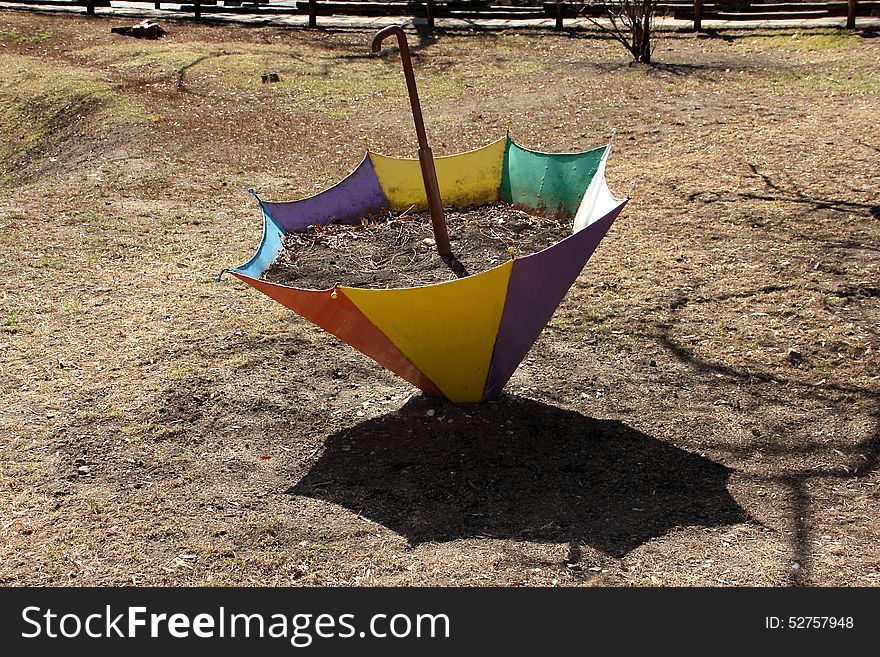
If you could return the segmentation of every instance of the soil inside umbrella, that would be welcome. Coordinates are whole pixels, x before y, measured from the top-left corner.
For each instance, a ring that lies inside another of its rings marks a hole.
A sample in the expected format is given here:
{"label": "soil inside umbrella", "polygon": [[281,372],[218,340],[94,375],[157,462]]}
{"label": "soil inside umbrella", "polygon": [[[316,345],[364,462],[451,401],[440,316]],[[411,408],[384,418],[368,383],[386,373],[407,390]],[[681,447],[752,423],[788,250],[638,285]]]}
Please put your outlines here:
{"label": "soil inside umbrella", "polygon": [[447,281],[478,273],[499,265],[510,259],[509,246],[514,248],[516,257],[521,257],[546,248],[570,235],[573,223],[571,218],[540,214],[500,202],[466,209],[445,209],[445,216],[454,258],[445,261],[437,254],[429,212],[367,218],[359,226],[331,224],[284,236],[284,251],[262,277],[266,280],[309,289],[327,289],[337,284],[365,288],[390,288],[411,287]]}

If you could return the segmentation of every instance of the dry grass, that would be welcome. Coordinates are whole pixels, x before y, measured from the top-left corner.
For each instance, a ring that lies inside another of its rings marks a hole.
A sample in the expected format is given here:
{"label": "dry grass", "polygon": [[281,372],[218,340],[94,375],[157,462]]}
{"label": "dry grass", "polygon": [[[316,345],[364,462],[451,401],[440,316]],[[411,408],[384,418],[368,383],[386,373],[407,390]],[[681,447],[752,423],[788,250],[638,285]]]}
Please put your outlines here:
{"label": "dry grass", "polygon": [[[707,40],[672,34],[659,43],[655,68],[634,67],[611,41],[544,34],[443,35],[416,44],[419,85],[435,154],[455,152],[490,142],[510,119],[519,142],[540,150],[572,150],[601,144],[614,126],[620,130],[608,180],[619,194],[634,177],[637,194],[508,388],[511,397],[495,405],[466,409],[412,396],[413,389],[270,301],[232,281],[211,282],[218,270],[245,261],[258,239],[260,218],[245,190],[252,184],[269,200],[307,195],[342,177],[360,161],[363,135],[381,152],[412,155],[416,148],[396,57],[366,59],[370,34],[168,24],[169,37],[147,44],[111,35],[106,21],[0,12],[1,269],[0,334],[0,581],[11,584],[362,584],[561,585],[878,584],[878,538],[880,243],[876,123],[880,77],[878,40],[839,32],[731,33]],[[278,86],[258,82],[267,68],[282,75]],[[452,425],[425,421],[428,406]]]}

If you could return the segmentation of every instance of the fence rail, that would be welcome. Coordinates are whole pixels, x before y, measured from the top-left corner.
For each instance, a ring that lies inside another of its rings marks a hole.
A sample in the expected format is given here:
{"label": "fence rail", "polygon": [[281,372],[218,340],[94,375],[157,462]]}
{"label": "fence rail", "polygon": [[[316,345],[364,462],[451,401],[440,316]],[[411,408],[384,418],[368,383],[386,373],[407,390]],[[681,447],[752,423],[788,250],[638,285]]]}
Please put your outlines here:
{"label": "fence rail", "polygon": [[[108,0],[1,0],[6,4],[82,7],[87,14],[94,14],[96,8],[147,3],[157,10],[166,9],[191,13],[198,19],[215,12],[257,14],[307,14],[309,27],[317,27],[319,16],[339,15],[372,17],[393,15],[426,18],[428,26],[433,26],[436,18],[527,20],[532,19],[555,19],[555,28],[564,29],[564,20],[582,17],[600,17],[606,9],[595,1],[551,0],[397,0],[386,2],[363,0],[184,0],[178,2],[163,2],[159,0],[126,0],[119,2]],[[703,20],[722,20],[727,21],[809,19],[847,16],[846,28],[854,28],[858,16],[880,16],[880,0],[832,0],[825,2],[778,2],[774,0],[663,0],[658,6],[657,15],[693,22],[693,30],[701,31]]]}

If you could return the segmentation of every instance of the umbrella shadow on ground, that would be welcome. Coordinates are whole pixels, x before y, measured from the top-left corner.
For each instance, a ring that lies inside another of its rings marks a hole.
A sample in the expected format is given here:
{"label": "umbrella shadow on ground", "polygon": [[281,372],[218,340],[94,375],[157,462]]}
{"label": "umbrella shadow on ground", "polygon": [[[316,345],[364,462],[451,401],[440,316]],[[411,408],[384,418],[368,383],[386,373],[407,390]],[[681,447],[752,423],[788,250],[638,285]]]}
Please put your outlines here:
{"label": "umbrella shadow on ground", "polygon": [[747,515],[727,491],[726,484],[732,470],[658,440],[616,421],[600,420],[528,399],[506,396],[496,403],[460,407],[425,395],[408,401],[399,411],[374,418],[334,434],[326,442],[324,452],[309,471],[288,493],[332,502],[379,523],[405,537],[412,544],[477,537],[549,542],[578,542],[618,557],[680,525],[719,526],[747,521]]}

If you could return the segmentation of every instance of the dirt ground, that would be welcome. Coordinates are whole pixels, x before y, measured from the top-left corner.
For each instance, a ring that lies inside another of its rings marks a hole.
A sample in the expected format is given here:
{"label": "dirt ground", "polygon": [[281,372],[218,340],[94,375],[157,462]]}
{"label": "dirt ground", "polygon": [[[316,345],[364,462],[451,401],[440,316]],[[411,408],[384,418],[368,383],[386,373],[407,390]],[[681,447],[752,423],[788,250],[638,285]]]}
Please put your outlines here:
{"label": "dirt ground", "polygon": [[331,224],[320,228],[314,226],[286,235],[283,241],[283,250],[261,278],[305,289],[328,289],[338,284],[366,288],[411,287],[449,281],[479,273],[510,260],[510,248],[516,257],[526,257],[572,235],[573,219],[560,214],[537,211],[531,213],[501,201],[464,208],[445,208],[443,213],[452,253],[450,258],[439,258],[430,212],[400,213],[391,212],[364,220],[360,225]]}
{"label": "dirt ground", "polygon": [[[396,52],[368,58],[371,34],[167,23],[168,36],[152,43],[110,34],[118,20],[2,11],[0,23],[0,583],[74,585],[880,585],[880,366],[880,135],[880,39],[868,32],[786,31],[663,34],[657,43],[654,68],[630,65],[620,45],[594,34],[452,32],[417,36],[412,43],[429,136],[437,156],[483,146],[502,135],[509,119],[513,137],[527,148],[566,152],[600,145],[619,128],[607,179],[618,196],[635,180],[633,197],[498,402],[458,407],[419,392],[268,298],[217,271],[247,261],[260,238],[260,215],[247,187],[271,201],[312,195],[350,172],[363,157],[363,136],[379,152],[413,157],[417,149]],[[264,72],[278,72],[281,83],[262,84]]]}

